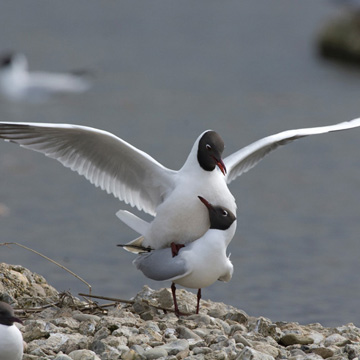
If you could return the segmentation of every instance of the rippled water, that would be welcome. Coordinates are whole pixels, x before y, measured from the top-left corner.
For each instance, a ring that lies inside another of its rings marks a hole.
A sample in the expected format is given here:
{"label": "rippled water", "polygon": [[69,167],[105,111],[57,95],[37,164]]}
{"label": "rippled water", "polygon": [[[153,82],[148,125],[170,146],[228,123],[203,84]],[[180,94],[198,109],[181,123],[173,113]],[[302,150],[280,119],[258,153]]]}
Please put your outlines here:
{"label": "rippled water", "polygon": [[[316,53],[316,37],[323,24],[340,11],[330,2],[270,0],[262,1],[137,1],[97,2],[93,1],[29,2],[24,1],[0,3],[0,48],[21,50],[28,56],[31,68],[57,71],[84,68],[94,69],[94,89],[81,96],[59,99],[43,106],[18,105],[0,101],[0,118],[4,121],[32,121],[78,123],[109,130],[155,157],[165,165],[174,169],[180,168],[197,136],[205,129],[212,128],[222,134],[228,154],[262,137],[285,129],[332,124],[360,116],[360,71],[319,59]],[[229,248],[236,272],[228,285],[219,282],[203,291],[203,297],[232,304],[255,316],[263,315],[275,320],[315,322],[331,325],[353,322],[359,326],[360,270],[360,168],[359,149],[360,130],[303,139],[274,152],[255,168],[230,185],[238,204],[238,230]],[[93,293],[124,298],[133,297],[145,283],[157,289],[170,284],[147,281],[131,264],[132,256],[115,247],[117,243],[128,241],[137,235],[115,218],[115,211],[126,206],[53,160],[10,144],[0,142],[0,203],[9,209],[8,216],[0,216],[1,242],[14,241],[38,250],[69,267],[93,286]],[[60,290],[87,291],[86,286],[52,264],[20,248],[0,248],[0,261],[21,264],[43,275]]]}

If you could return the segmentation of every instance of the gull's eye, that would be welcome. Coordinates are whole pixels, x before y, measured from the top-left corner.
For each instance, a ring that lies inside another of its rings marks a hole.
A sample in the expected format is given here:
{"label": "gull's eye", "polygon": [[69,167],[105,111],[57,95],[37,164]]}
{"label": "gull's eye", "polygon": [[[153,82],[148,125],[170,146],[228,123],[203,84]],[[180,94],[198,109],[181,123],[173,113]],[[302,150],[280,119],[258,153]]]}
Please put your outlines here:
{"label": "gull's eye", "polygon": [[212,150],[212,149],[211,145],[207,144],[206,143],[206,148],[208,151]]}
{"label": "gull's eye", "polygon": [[225,218],[226,217],[228,216],[228,212],[225,210],[223,210],[222,214]]}

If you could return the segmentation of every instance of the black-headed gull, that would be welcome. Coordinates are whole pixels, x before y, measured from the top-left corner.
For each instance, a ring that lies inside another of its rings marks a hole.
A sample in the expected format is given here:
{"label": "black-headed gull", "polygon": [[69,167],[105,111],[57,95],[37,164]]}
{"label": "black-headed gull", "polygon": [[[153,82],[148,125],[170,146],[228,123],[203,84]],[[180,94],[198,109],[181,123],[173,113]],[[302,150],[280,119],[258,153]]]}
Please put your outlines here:
{"label": "black-headed gull", "polygon": [[21,320],[14,316],[14,312],[11,306],[4,302],[0,302],[0,360],[21,360],[23,356],[23,339],[22,335],[20,331],[14,324],[16,322],[22,322]]}
{"label": "black-headed gull", "polygon": [[256,165],[265,155],[280,146],[302,137],[355,128],[360,126],[360,117],[351,121],[334,125],[285,131],[260,139],[221,160],[224,145],[220,136],[214,131],[205,131],[196,140],[182,168],[177,171],[166,168],[149,155],[110,133],[93,128],[68,124],[20,123],[0,122],[0,138],[14,142],[26,148],[40,152],[59,161],[65,166],[85,176],[90,182],[127,203],[156,217],[150,225],[130,213],[121,211],[117,214],[126,224],[144,236],[133,244],[156,249],[170,246],[171,242],[185,244],[201,237],[210,227],[207,211],[197,199],[199,194],[215,205],[222,205],[235,214],[236,208],[235,200],[228,188],[228,184],[236,178]]}
{"label": "black-headed gull", "polygon": [[233,266],[229,258],[226,253],[227,247],[234,235],[236,228],[236,216],[228,209],[221,206],[214,206],[205,199],[199,196],[199,198],[206,207],[210,222],[210,228],[203,236],[179,249],[178,253],[174,257],[170,248],[154,250],[146,254],[139,255],[133,262],[140,271],[148,278],[158,281],[172,281],[171,287],[174,301],[175,313],[178,317],[180,313],[177,305],[175,284],[190,288],[198,289],[196,313],[198,313],[201,295],[201,289],[210,285],[219,280],[227,282],[231,279],[233,272]]}
{"label": "black-headed gull", "polygon": [[90,87],[90,83],[85,77],[80,74],[73,73],[54,73],[34,71],[29,73],[27,59],[22,53],[7,53],[0,56],[0,91],[3,96],[12,101],[20,101],[38,103],[45,102],[54,95],[58,94],[75,93],[81,93],[87,91]]}

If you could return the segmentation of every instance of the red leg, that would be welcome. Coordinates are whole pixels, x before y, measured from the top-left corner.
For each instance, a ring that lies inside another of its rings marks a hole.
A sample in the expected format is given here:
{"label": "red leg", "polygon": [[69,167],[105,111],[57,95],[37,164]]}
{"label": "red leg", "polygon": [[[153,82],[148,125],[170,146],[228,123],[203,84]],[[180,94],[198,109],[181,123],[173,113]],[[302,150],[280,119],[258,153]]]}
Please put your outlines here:
{"label": "red leg", "polygon": [[175,314],[178,318],[180,316],[180,312],[178,308],[176,297],[176,287],[174,283],[172,283],[171,288],[173,297],[174,307]]}
{"label": "red leg", "polygon": [[173,242],[171,243],[172,257],[173,257],[177,256],[179,251],[182,247],[186,247],[185,246],[184,244],[177,244]]}
{"label": "red leg", "polygon": [[198,289],[197,297],[197,301],[196,314],[200,313],[199,312],[200,305],[201,293],[201,288]]}

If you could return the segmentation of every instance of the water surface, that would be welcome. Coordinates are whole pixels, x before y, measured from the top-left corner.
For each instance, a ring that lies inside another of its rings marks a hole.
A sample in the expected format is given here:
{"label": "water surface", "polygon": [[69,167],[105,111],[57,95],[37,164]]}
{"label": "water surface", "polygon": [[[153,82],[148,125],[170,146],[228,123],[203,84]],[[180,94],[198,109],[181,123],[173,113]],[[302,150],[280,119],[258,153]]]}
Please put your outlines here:
{"label": "water surface", "polygon": [[[224,137],[227,155],[259,138],[287,129],[332,124],[360,116],[360,74],[358,70],[323,61],[316,54],[316,37],[321,26],[339,11],[329,2],[271,0],[253,1],[132,1],[108,2],[84,1],[51,3],[21,0],[0,4],[0,43],[2,49],[19,49],[28,55],[31,68],[58,71],[87,67],[95,70],[94,87],[88,94],[60,99],[42,106],[12,104],[2,100],[0,104],[0,118],[4,121],[30,121],[74,123],[98,127],[112,132],[152,155],[164,165],[174,169],[180,168],[198,135],[206,129],[214,129]],[[360,325],[359,303],[360,243],[360,168],[359,149],[360,129],[346,132],[303,139],[274,152],[255,168],[235,181],[230,186],[238,205],[238,229],[229,249],[235,269],[232,281],[227,284],[218,282],[202,292],[204,297],[233,304],[252,315],[302,323],[317,322],[331,326],[351,322]],[[0,203],[9,209],[8,215],[0,217],[1,242],[18,242],[42,252],[67,266],[90,283],[95,294],[128,298],[135,295],[145,283],[156,289],[170,284],[148,281],[131,264],[133,257],[116,246],[137,236],[114,216],[117,209],[128,207],[53,160],[7,143],[0,143]],[[74,293],[87,291],[83,284],[52,264],[20,248],[0,248],[0,261],[22,265],[45,276],[58,290],[70,290]]]}

